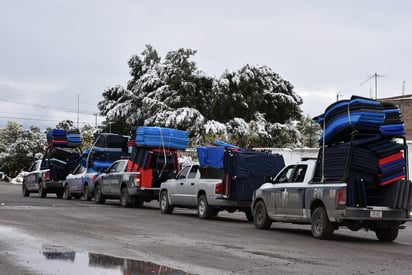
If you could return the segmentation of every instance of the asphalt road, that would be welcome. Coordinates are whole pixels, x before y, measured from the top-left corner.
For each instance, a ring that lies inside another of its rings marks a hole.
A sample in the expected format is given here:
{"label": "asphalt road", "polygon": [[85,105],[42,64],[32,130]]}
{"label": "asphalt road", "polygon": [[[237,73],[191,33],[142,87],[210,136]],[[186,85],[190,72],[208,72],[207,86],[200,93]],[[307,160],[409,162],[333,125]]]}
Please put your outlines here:
{"label": "asphalt road", "polygon": [[140,208],[121,208],[118,201],[108,201],[104,205],[78,200],[65,201],[50,194],[45,198],[40,198],[35,193],[25,198],[21,195],[21,185],[0,184],[0,274],[195,274],[412,274],[412,223],[407,225],[406,229],[400,231],[399,237],[392,243],[380,243],[373,232],[352,232],[346,229],[336,230],[332,239],[327,241],[314,239],[311,235],[310,226],[274,223],[269,231],[256,230],[252,223],[248,223],[243,213],[219,213],[218,217],[212,220],[201,220],[196,217],[195,210],[177,209],[170,215],[161,214],[155,201]]}

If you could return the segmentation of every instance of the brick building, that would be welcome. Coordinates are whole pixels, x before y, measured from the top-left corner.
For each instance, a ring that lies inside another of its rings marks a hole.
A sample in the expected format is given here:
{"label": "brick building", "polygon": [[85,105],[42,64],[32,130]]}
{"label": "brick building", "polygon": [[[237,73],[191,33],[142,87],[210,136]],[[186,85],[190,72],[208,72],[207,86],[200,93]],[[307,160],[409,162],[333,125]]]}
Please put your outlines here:
{"label": "brick building", "polygon": [[384,102],[389,102],[398,106],[401,111],[403,120],[404,122],[406,133],[406,138],[409,142],[410,141],[412,140],[412,94],[406,94],[408,95],[394,96],[396,97],[382,98],[378,100]]}

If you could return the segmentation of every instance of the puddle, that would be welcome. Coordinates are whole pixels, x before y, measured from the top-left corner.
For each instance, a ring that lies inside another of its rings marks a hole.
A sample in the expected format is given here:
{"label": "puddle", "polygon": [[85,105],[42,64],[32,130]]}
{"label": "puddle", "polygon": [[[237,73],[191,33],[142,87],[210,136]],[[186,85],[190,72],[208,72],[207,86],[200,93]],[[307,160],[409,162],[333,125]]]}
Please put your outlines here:
{"label": "puddle", "polygon": [[106,275],[119,274],[125,275],[134,274],[157,274],[180,275],[191,275],[191,273],[164,265],[160,265],[149,261],[143,261],[132,259],[116,257],[97,253],[81,252],[77,252],[59,245],[41,245],[42,240],[26,234],[15,228],[0,225],[0,239],[7,244],[11,245],[15,248],[8,253],[15,256],[15,264],[30,270],[35,274],[88,274],[92,275],[99,274],[108,274]]}
{"label": "puddle", "polygon": [[29,266],[33,270],[45,274],[105,274],[109,275],[114,274],[158,274],[181,275],[189,275],[190,273],[180,270],[146,261],[142,261],[131,259],[121,258],[95,253],[85,253],[70,251],[43,251],[35,255],[31,255],[30,260],[24,263],[25,266]]}

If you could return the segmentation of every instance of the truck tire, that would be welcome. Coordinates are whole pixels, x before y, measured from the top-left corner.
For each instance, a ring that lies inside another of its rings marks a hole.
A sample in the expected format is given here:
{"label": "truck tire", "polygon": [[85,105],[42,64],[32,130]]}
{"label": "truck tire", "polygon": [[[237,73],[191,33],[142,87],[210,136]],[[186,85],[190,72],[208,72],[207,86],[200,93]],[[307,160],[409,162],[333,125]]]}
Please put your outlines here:
{"label": "truck tire", "polygon": [[313,237],[320,239],[329,239],[332,235],[334,230],[334,226],[333,225],[329,220],[325,209],[323,206],[319,206],[313,211],[311,219],[311,229]]}
{"label": "truck tire", "polygon": [[204,219],[208,219],[213,217],[217,215],[218,211],[208,205],[208,202],[205,194],[203,194],[198,198],[197,209],[197,213],[199,218]]}
{"label": "truck tire", "polygon": [[71,193],[70,195],[69,184],[65,184],[64,189],[63,198],[67,200],[71,200],[72,198]]}
{"label": "truck tire", "polygon": [[41,198],[45,198],[46,196],[46,191],[43,187],[41,182],[40,182],[38,187],[38,191],[39,195]]}
{"label": "truck tire", "polygon": [[126,187],[123,187],[121,190],[121,197],[120,199],[122,208],[123,207],[131,207],[132,204],[131,199],[131,198]]}
{"label": "truck tire", "polygon": [[384,227],[379,227],[375,229],[375,233],[378,239],[379,240],[383,242],[390,242],[394,241],[397,237],[398,235],[399,229],[397,226],[390,224],[389,224]]}
{"label": "truck tire", "polygon": [[101,191],[101,189],[100,185],[96,185],[95,188],[94,199],[95,203],[102,204],[105,202],[105,199]]}
{"label": "truck tire", "polygon": [[28,192],[27,186],[24,182],[22,185],[22,193],[24,197],[28,197],[30,194],[29,190]]}
{"label": "truck tire", "polygon": [[257,202],[254,208],[254,216],[253,214],[254,219],[253,219],[255,227],[258,229],[269,229],[272,223],[267,213],[267,210],[265,204],[262,200],[261,200]]}
{"label": "truck tire", "polygon": [[161,195],[160,193],[159,204],[161,212],[161,213],[165,214],[169,214],[173,212],[173,208],[175,208],[171,205],[170,204],[168,198],[168,194],[167,190],[162,190]]}
{"label": "truck tire", "polygon": [[64,194],[64,191],[57,191],[56,194],[57,198],[62,198]]}
{"label": "truck tire", "polygon": [[90,192],[88,184],[85,184],[83,192],[83,199],[87,201],[90,201],[92,198],[90,194]]}

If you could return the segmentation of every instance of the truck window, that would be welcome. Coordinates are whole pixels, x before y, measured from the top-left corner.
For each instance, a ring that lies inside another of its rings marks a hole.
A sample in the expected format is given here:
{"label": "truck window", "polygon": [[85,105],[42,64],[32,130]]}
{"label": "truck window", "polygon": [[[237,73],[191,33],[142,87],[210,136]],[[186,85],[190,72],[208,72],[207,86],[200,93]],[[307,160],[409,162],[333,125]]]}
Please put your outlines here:
{"label": "truck window", "polygon": [[178,179],[185,179],[189,171],[190,168],[191,170],[191,166],[188,166],[184,167],[181,171],[178,176]]}
{"label": "truck window", "polygon": [[303,182],[304,180],[307,168],[307,165],[297,165],[295,170],[294,173],[293,178],[293,182]]}
{"label": "truck window", "polygon": [[108,173],[113,173],[118,171],[118,168],[120,163],[118,162],[114,163],[108,170]]}
{"label": "truck window", "polygon": [[197,165],[196,165],[192,166],[192,167],[188,176],[188,178],[196,178],[196,175],[199,169]]}
{"label": "truck window", "polygon": [[275,183],[282,183],[291,182],[294,169],[295,169],[295,167],[294,165],[286,168],[278,175],[274,182]]}

